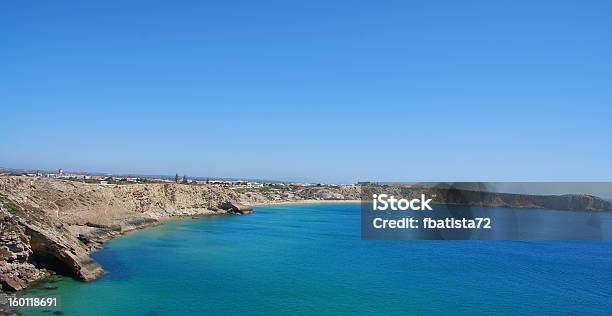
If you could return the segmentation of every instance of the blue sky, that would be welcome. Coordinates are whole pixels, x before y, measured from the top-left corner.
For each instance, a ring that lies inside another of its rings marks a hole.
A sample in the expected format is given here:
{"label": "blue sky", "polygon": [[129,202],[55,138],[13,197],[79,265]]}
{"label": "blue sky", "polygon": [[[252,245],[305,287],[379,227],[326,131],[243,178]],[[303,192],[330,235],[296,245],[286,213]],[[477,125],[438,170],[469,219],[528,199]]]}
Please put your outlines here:
{"label": "blue sky", "polygon": [[415,181],[612,180],[612,1],[324,1],[117,1],[5,1],[0,4],[0,167],[82,170],[119,173],[184,174],[195,176],[262,178],[352,182],[358,180]]}

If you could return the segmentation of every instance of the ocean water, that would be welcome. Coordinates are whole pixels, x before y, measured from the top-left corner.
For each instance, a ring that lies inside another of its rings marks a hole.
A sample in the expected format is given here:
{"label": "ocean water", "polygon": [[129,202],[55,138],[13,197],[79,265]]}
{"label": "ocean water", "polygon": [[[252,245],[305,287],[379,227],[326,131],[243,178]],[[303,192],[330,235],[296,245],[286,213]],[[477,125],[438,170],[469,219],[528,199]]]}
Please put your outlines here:
{"label": "ocean water", "polygon": [[61,306],[47,310],[23,310],[25,315],[137,315],[260,314],[424,314],[554,314],[609,315],[612,311],[612,242],[602,241],[361,241],[360,236],[360,213],[358,204],[313,204],[258,207],[257,213],[246,216],[222,216],[174,220],[108,242],[103,250],[93,255],[108,272],[99,279],[88,284],[60,277],[19,294],[23,296],[58,297]]}

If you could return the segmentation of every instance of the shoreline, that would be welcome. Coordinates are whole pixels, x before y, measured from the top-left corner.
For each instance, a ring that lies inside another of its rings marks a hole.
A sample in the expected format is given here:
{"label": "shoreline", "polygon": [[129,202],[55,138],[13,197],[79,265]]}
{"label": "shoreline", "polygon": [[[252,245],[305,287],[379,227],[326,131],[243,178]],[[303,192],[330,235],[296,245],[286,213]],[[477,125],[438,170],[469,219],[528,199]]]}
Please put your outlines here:
{"label": "shoreline", "polygon": [[[226,212],[222,213],[208,210],[209,212],[189,214],[175,214],[154,218],[155,221],[145,223],[120,232],[114,235],[106,236],[108,238],[100,240],[100,246],[113,239],[121,237],[125,235],[151,227],[154,227],[162,224],[168,221],[183,219],[194,219],[218,216],[236,216],[249,215],[255,213],[255,210],[247,213],[236,213]],[[246,206],[251,207],[265,206],[286,205],[313,204],[360,204],[362,200],[297,200],[295,201],[277,201],[265,202],[245,203]],[[102,248],[97,248],[90,251],[90,253],[100,250]]]}
{"label": "shoreline", "polygon": [[291,201],[280,201],[258,202],[246,203],[249,207],[264,206],[282,205],[305,204],[358,204],[362,202],[361,200],[293,200]]}
{"label": "shoreline", "polygon": [[[107,235],[98,240],[99,246],[103,246],[106,242],[144,229],[161,225],[168,221],[184,219],[194,219],[218,216],[236,216],[249,215],[255,213],[255,210],[247,213],[236,213],[226,212],[222,213],[208,210],[209,212],[190,214],[175,214],[154,218],[155,221],[140,224],[129,229],[123,230],[115,234]],[[294,201],[276,201],[264,202],[246,203],[243,204],[249,207],[268,206],[285,205],[316,204],[359,204],[363,202],[360,200],[298,200]],[[92,253],[102,249],[102,247],[96,247],[88,252]]]}

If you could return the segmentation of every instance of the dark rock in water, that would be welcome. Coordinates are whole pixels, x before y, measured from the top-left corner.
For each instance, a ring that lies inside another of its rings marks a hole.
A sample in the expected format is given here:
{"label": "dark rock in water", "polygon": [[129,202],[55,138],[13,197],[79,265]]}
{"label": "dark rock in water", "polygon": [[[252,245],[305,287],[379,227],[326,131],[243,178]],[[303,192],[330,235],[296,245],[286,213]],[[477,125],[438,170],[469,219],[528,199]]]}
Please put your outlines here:
{"label": "dark rock in water", "polygon": [[238,203],[230,201],[226,201],[219,203],[218,207],[223,210],[233,213],[240,214],[248,214],[253,212],[253,209],[248,206]]}
{"label": "dark rock in water", "polygon": [[23,289],[26,287],[26,283],[22,280],[16,277],[9,275],[0,275],[0,288],[4,290],[14,291],[18,291]]}

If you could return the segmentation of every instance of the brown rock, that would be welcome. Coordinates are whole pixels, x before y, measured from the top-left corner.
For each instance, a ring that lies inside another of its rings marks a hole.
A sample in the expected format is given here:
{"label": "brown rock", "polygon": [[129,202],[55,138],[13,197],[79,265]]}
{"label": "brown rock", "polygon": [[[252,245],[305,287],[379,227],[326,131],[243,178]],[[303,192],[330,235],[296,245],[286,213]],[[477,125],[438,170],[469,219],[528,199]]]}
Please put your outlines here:
{"label": "brown rock", "polygon": [[27,285],[24,281],[14,276],[10,275],[0,275],[0,285],[2,290],[18,291],[24,289]]}
{"label": "brown rock", "polygon": [[252,208],[248,206],[235,202],[229,201],[225,201],[220,203],[219,203],[218,207],[223,210],[225,210],[232,213],[243,214],[248,214],[253,212]]}

